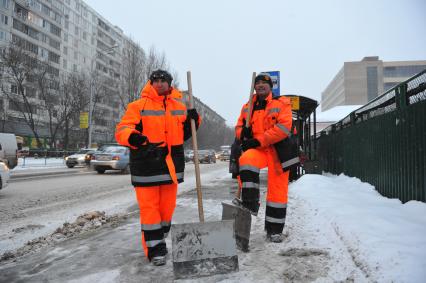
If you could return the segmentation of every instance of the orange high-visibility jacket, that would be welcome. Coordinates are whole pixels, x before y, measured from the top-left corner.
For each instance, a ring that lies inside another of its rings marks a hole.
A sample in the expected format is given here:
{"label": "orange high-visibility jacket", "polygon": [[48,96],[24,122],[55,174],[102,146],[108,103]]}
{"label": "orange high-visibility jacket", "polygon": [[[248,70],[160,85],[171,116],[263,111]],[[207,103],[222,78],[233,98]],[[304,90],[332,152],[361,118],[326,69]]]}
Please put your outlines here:
{"label": "orange high-visibility jacket", "polygon": [[[160,96],[148,81],[142,91],[140,99],[129,104],[126,112],[117,126],[115,136],[118,143],[131,148],[130,161],[131,180],[134,186],[144,187],[183,182],[184,178],[184,147],[183,149],[184,138],[189,138],[190,126],[190,121],[187,117],[186,112],[186,107],[182,100],[182,94],[177,90],[173,88],[169,96]],[[156,148],[146,148],[138,149],[130,145],[128,141],[129,137],[132,133],[140,133],[147,137],[150,143],[154,143],[165,142]]]}
{"label": "orange high-visibility jacket", "polygon": [[[292,115],[290,98],[282,97],[273,98],[270,92],[266,99],[266,106],[264,110],[259,110],[253,111],[253,107],[256,105],[257,99],[257,95],[254,96],[252,106],[252,113],[250,125],[252,127],[253,137],[259,140],[261,147],[267,147],[276,143],[286,138],[290,133],[292,125]],[[242,108],[237,124],[235,128],[237,138],[239,139],[243,125],[243,119],[246,120],[248,113],[248,102]]]}

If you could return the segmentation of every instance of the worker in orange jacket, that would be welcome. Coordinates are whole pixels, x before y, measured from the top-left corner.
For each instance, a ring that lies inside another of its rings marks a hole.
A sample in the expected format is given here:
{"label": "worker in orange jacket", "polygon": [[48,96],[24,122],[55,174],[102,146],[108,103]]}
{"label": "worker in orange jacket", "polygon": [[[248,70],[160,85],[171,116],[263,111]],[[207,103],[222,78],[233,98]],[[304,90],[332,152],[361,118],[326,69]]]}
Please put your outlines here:
{"label": "worker in orange jacket", "polygon": [[126,112],[117,126],[115,136],[119,144],[127,146],[131,148],[130,161],[131,181],[135,188],[137,200],[139,205],[143,247],[146,257],[155,265],[165,265],[167,250],[165,239],[170,230],[172,217],[176,204],[177,184],[184,181],[184,152],[183,143],[191,136],[190,119],[196,120],[197,129],[201,119],[195,109],[187,109],[182,100],[182,94],[176,89],[171,87],[172,77],[166,70],[156,70],[150,75],[150,79],[141,92],[141,98],[129,104]]}
{"label": "worker in orange jacket", "polygon": [[[236,127],[236,136],[241,142],[243,153],[239,159],[239,175],[242,189],[241,194],[241,201],[240,205],[249,210],[253,215],[257,215],[259,208],[259,173],[262,168],[268,167],[268,184],[266,204],[265,229],[267,233],[267,240],[274,242],[281,242],[283,239],[282,232],[284,227],[288,197],[288,184],[289,172],[283,170],[280,159],[274,145],[288,137],[292,126],[292,116],[290,100],[285,97],[279,97],[273,98],[271,90],[273,85],[270,76],[266,73],[261,73],[255,77],[255,87],[256,93],[253,98],[252,109],[248,109],[248,103],[243,106]],[[251,111],[250,127],[245,127],[248,112]]]}

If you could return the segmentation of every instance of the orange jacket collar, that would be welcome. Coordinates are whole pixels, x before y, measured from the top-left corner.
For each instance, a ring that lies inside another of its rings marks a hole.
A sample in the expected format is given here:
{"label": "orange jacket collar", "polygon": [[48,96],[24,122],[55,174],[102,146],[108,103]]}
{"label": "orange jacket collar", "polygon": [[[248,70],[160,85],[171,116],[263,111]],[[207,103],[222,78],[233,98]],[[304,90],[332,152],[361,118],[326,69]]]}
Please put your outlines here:
{"label": "orange jacket collar", "polygon": [[[158,95],[157,91],[153,88],[149,80],[148,82],[144,87],[141,92],[141,98],[144,97],[148,97],[154,100],[163,100],[164,98],[164,96],[162,96]],[[182,96],[182,94],[176,89],[172,87],[169,95],[167,95],[167,98],[181,98]]]}
{"label": "orange jacket collar", "polygon": [[[266,100],[268,104],[272,99],[272,92],[270,92],[266,98],[265,100]],[[253,103],[257,101],[258,100],[258,96],[256,93],[253,100]]]}

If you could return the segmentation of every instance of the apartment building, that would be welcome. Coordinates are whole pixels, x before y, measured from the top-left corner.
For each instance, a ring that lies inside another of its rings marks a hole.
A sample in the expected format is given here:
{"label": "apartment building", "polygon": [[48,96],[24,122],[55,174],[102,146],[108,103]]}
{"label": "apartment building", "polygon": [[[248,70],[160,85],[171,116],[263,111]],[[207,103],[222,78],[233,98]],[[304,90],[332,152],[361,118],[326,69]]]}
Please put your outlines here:
{"label": "apartment building", "polygon": [[353,62],[345,62],[343,66],[328,85],[322,93],[321,104],[321,110],[324,111],[339,105],[363,105],[379,95],[425,69],[426,69],[426,60],[416,61],[390,61],[388,62],[380,60],[378,56],[364,57],[361,61]]}
{"label": "apartment building", "polygon": [[[10,41],[23,42],[28,50],[39,60],[48,61],[53,74],[59,78],[62,74],[73,72],[84,72],[90,81],[95,79],[91,77],[96,73],[97,81],[102,81],[105,94],[96,106],[93,118],[92,142],[99,142],[113,140],[113,130],[121,115],[122,109],[119,105],[119,99],[117,94],[122,74],[122,54],[125,44],[134,44],[130,38],[124,35],[122,30],[109,22],[93,9],[80,0],[0,0],[0,46],[7,46]],[[0,94],[0,112],[7,113],[3,130],[25,136],[31,136],[31,131],[22,121],[13,105],[8,103],[7,99]],[[79,130],[77,126],[74,130],[73,135],[87,135],[87,130]],[[48,136],[47,128],[41,125],[39,132],[41,136]],[[36,113],[40,116],[40,120],[46,119],[41,111]],[[34,94],[34,104],[37,105],[37,94]],[[79,125],[78,120],[73,125]],[[11,85],[11,90],[15,87]]]}

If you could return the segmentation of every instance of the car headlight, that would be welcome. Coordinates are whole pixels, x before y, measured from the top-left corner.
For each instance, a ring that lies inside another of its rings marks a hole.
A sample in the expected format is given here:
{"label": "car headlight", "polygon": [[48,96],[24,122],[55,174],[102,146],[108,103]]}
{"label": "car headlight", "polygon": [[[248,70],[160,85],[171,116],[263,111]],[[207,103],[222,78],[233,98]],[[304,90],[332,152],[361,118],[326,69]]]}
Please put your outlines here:
{"label": "car headlight", "polygon": [[0,165],[3,169],[5,171],[9,171],[9,167],[4,163],[0,163]]}
{"label": "car headlight", "polygon": [[69,160],[68,159],[68,155],[66,158],[65,156],[65,161]]}

